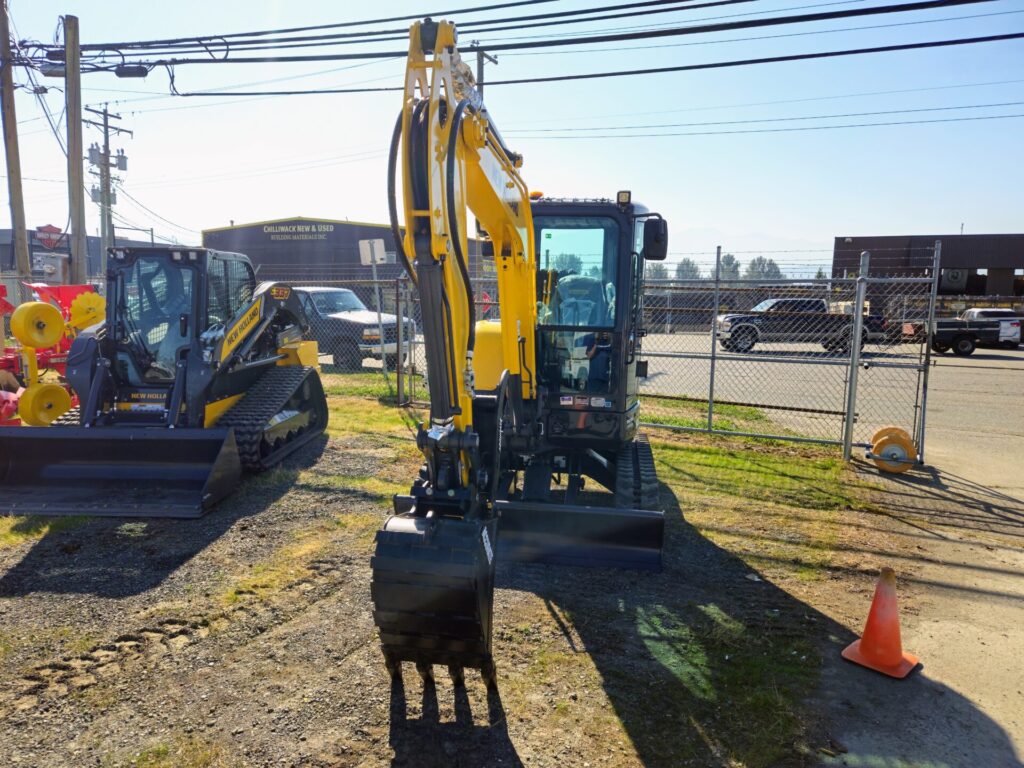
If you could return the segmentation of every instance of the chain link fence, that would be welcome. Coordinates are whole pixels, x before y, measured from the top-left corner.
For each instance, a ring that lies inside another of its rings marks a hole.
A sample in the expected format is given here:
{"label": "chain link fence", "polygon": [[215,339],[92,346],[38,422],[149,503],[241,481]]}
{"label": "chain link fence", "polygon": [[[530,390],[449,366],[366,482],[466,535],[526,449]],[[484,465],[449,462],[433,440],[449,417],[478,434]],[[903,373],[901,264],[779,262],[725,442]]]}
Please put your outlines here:
{"label": "chain link fence", "polygon": [[858,275],[824,276],[819,268],[813,278],[791,273],[770,278],[741,278],[727,271],[720,256],[705,279],[648,281],[645,295],[643,356],[648,362],[648,375],[641,386],[647,425],[674,429],[843,445],[847,453],[855,445],[869,447],[874,432],[891,424],[907,430],[923,450],[924,412],[929,352],[926,332],[934,315],[937,253],[932,253],[932,266],[903,275],[884,268],[872,272],[872,256],[862,258]]}
{"label": "chain link fence", "polygon": [[[719,259],[700,279],[647,279],[644,298],[641,355],[649,370],[641,385],[645,426],[690,431],[843,445],[847,453],[854,446],[869,447],[873,433],[883,426],[896,425],[913,435],[923,457],[924,415],[929,358],[928,330],[935,313],[937,251],[925,255],[931,265],[901,274],[886,266],[885,254],[863,258],[858,271],[823,277],[821,268],[807,277],[792,268],[769,278],[744,278],[728,271]],[[422,327],[417,291],[408,280],[320,279],[311,284],[291,283],[309,295],[311,336],[320,342],[322,362],[340,371],[376,369],[396,373],[399,403],[422,403],[427,399],[425,356],[419,331]],[[339,335],[330,311],[340,292],[348,293],[363,306],[364,340]],[[472,278],[477,319],[498,318],[497,283],[491,276]],[[383,356],[377,341],[383,329]]]}

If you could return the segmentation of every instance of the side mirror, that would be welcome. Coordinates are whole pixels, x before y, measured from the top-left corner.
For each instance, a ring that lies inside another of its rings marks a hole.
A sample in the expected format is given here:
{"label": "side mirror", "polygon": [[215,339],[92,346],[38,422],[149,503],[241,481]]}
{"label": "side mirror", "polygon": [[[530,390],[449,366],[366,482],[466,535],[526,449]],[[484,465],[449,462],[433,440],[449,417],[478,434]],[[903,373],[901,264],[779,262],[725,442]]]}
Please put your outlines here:
{"label": "side mirror", "polygon": [[659,218],[650,218],[645,221],[643,243],[643,256],[646,261],[663,261],[667,258],[668,238],[668,226],[666,220]]}

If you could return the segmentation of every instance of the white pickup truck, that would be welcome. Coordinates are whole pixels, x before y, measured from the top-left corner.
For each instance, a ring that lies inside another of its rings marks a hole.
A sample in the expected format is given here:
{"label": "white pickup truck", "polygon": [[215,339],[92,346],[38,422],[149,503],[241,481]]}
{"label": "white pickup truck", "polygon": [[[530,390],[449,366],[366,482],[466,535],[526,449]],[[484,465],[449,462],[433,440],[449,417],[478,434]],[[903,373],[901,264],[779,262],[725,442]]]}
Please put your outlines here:
{"label": "white pickup truck", "polygon": [[1013,309],[1003,308],[970,308],[963,312],[961,319],[969,321],[980,321],[984,320],[999,321],[1000,328],[997,342],[997,346],[1004,348],[1014,349],[1018,347],[1022,340],[1022,328],[1024,328],[1024,312]]}

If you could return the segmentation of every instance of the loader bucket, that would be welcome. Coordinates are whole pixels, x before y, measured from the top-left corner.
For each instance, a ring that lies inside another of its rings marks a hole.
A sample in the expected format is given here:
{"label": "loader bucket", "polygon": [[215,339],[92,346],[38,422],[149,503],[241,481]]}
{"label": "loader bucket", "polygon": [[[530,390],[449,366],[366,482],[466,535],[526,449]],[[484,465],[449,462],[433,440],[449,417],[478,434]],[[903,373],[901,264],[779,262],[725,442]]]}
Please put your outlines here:
{"label": "loader bucket", "polygon": [[495,507],[500,512],[497,545],[499,557],[526,562],[541,562],[554,564],[661,571],[664,530],[664,514],[660,511],[613,508],[516,500],[495,502]]}
{"label": "loader bucket", "polygon": [[232,429],[185,429],[51,426],[47,427],[0,427],[0,514],[70,515],[197,518],[240,483],[241,467]]}

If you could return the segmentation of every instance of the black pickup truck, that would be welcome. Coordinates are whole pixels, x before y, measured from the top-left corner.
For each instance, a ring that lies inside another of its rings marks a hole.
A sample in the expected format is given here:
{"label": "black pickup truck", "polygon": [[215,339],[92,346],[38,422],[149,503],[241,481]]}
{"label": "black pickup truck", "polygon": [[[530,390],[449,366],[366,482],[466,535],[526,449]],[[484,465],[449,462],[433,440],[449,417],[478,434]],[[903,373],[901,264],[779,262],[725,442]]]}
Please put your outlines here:
{"label": "black pickup truck", "polygon": [[[939,318],[934,321],[931,342],[932,350],[938,353],[952,352],[959,356],[969,356],[979,347],[988,347],[1016,349],[1021,341],[1021,316],[1012,310],[971,308],[956,318]],[[903,340],[919,341],[925,338],[925,321],[903,323]]]}
{"label": "black pickup truck", "polygon": [[[351,371],[360,369],[365,358],[382,359],[389,370],[394,370],[398,359],[397,317],[393,314],[381,313],[379,325],[377,312],[368,308],[353,291],[346,288],[322,286],[297,286],[292,289],[298,295],[310,325],[309,336],[318,342],[320,353],[332,355],[334,367]],[[407,355],[416,332],[416,324],[407,318],[403,334],[403,353]],[[383,343],[381,339],[381,325],[384,333]]]}
{"label": "black pickup truck", "polygon": [[[743,353],[750,352],[758,343],[809,343],[820,344],[828,351],[841,352],[850,349],[854,317],[850,314],[830,313],[828,303],[823,299],[793,298],[776,298],[762,301],[747,312],[720,315],[716,320],[716,335],[722,350]],[[861,343],[880,343],[886,340],[886,320],[878,315],[865,315]]]}

